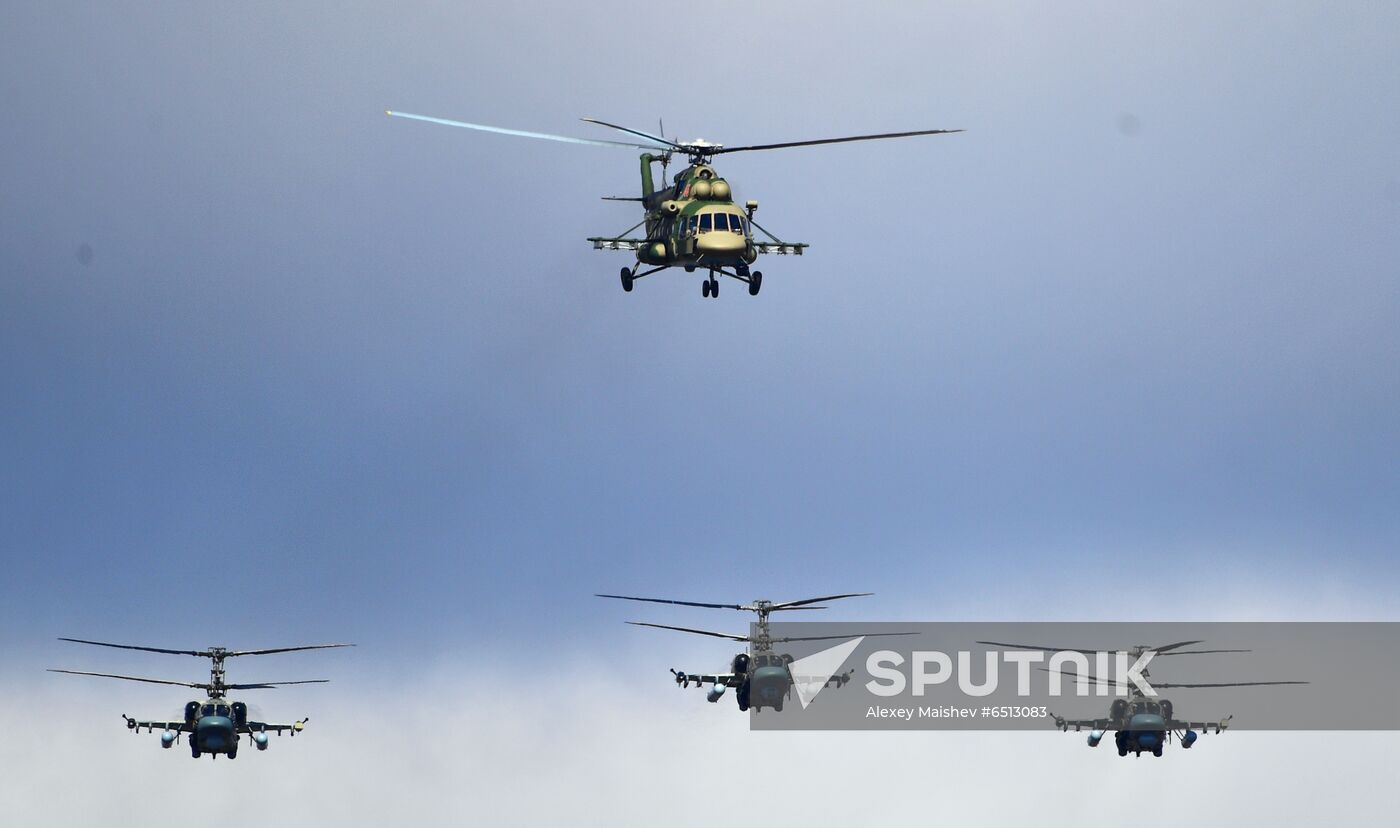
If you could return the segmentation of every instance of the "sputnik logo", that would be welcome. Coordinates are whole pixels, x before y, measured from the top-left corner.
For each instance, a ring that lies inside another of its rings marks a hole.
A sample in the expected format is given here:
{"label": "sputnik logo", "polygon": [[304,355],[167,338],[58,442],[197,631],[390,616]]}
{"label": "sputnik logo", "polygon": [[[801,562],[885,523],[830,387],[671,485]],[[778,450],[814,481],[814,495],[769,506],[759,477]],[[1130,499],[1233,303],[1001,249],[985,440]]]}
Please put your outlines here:
{"label": "sputnik logo", "polygon": [[841,668],[847,659],[863,640],[863,635],[794,661],[788,666],[801,706],[805,710],[832,679],[839,676]]}

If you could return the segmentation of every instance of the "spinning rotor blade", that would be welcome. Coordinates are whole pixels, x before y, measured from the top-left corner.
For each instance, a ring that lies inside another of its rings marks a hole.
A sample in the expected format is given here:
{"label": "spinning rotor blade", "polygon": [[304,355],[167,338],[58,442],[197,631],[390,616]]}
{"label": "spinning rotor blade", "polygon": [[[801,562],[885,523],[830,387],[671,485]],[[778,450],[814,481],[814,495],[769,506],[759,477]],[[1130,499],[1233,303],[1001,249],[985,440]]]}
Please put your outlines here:
{"label": "spinning rotor blade", "polygon": [[236,656],[257,655],[309,650],[333,648],[351,647],[356,646],[353,644],[324,644],[320,645],[304,645],[288,647],[252,650],[232,651],[225,653],[226,656]]}
{"label": "spinning rotor blade", "polygon": [[878,140],[917,136],[958,133],[964,131],[960,129],[947,130],[942,129],[853,136],[835,138],[733,147],[725,147],[714,150],[712,154],[717,154],[807,146],[871,140]]}
{"label": "spinning rotor blade", "polygon": [[681,149],[680,145],[665,138],[618,125],[613,124],[592,118],[584,117],[579,120],[610,128],[654,141],[673,149]]}
{"label": "spinning rotor blade", "polygon": [[641,626],[678,631],[726,639],[741,642],[748,642],[752,639],[748,636],[735,635],[681,627],[643,622],[636,622],[628,621],[627,624]]}
{"label": "spinning rotor blade", "polygon": [[846,594],[841,594],[777,603],[770,608],[773,610],[782,610],[804,608],[809,608],[804,605],[816,604],[820,602],[829,601],[853,597],[862,597],[872,595],[874,593],[850,593]]}
{"label": "spinning rotor blade", "polygon": [[117,644],[95,641],[61,637],[57,640],[107,647],[170,654],[180,654],[199,657],[209,657],[211,653],[204,651],[170,649],[142,646]]}
{"label": "spinning rotor blade", "polygon": [[596,597],[644,602],[691,606],[709,608],[722,608],[740,610],[745,609],[743,605],[733,604],[707,603],[665,599],[648,598],[606,594],[595,594]]}
{"label": "spinning rotor blade", "polygon": [[261,689],[274,689],[279,686],[310,684],[313,683],[328,683],[330,680],[301,680],[297,681],[266,682],[242,684],[228,684],[223,686],[227,689],[236,690]]}
{"label": "spinning rotor blade", "polygon": [[205,683],[200,683],[155,679],[114,674],[56,669],[49,668],[49,672],[102,677],[141,682],[204,689],[208,689],[209,685]]}
{"label": "spinning rotor blade", "polygon": [[615,146],[645,149],[662,149],[666,148],[650,145],[613,141],[576,138],[536,132],[503,128],[420,115],[387,110],[385,114],[389,116],[501,134],[578,144],[602,146]]}

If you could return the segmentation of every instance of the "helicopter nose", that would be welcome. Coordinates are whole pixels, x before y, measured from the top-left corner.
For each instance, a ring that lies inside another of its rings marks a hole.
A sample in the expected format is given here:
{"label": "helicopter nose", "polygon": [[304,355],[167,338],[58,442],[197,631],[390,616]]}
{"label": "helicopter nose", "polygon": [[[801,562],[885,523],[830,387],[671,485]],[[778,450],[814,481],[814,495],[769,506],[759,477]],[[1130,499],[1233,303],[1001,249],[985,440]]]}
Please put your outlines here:
{"label": "helicopter nose", "polygon": [[745,237],[740,233],[721,231],[714,231],[700,234],[697,238],[696,246],[699,251],[707,253],[734,253],[742,251],[745,246]]}
{"label": "helicopter nose", "polygon": [[196,728],[196,736],[200,745],[205,749],[212,752],[225,749],[232,743],[233,739],[234,728],[232,720],[226,717],[214,716],[200,718]]}

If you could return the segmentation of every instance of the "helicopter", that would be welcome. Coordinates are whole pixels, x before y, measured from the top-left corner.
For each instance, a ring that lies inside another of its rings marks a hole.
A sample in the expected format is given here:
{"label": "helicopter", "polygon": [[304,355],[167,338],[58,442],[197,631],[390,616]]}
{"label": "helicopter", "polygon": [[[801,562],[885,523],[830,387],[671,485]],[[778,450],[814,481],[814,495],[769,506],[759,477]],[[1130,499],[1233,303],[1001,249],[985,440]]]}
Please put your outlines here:
{"label": "helicopter", "polygon": [[261,689],[273,689],[279,686],[320,683],[327,683],[326,679],[232,684],[225,682],[224,660],[233,657],[355,646],[350,644],[322,644],[251,650],[232,650],[213,646],[205,650],[185,650],[118,644],[70,638],[59,640],[96,646],[207,658],[211,659],[211,675],[208,683],[178,681],[52,668],[49,672],[102,677],[157,684],[181,686],[205,690],[208,698],[203,701],[193,700],[184,705],[183,719],[168,721],[145,721],[122,715],[128,729],[138,734],[143,726],[149,734],[158,728],[162,730],[160,741],[162,748],[169,749],[180,740],[182,734],[188,733],[191,756],[197,759],[207,753],[212,760],[222,753],[232,760],[237,757],[242,734],[247,734],[258,751],[265,751],[269,745],[269,733],[297,735],[310,719],[305,717],[288,724],[275,724],[248,719],[248,706],[242,701],[230,701],[227,691]]}
{"label": "helicopter", "polygon": [[[501,134],[579,144],[641,149],[641,197],[605,196],[604,200],[640,202],[645,212],[642,221],[613,236],[588,238],[594,249],[635,251],[637,264],[620,270],[621,287],[630,293],[638,279],[673,268],[707,273],[701,289],[703,298],[718,298],[720,285],[717,276],[725,276],[747,284],[749,295],[757,297],[762,287],[763,272],[750,269],[760,254],[801,255],[811,245],[781,240],[753,220],[759,202],[749,199],[741,209],[733,199],[733,187],[709,163],[716,155],[850,142],[957,133],[962,129],[934,129],[740,146],[726,146],[701,139],[681,141],[591,118],[581,118],[586,122],[622,132],[646,142],[583,139],[386,110],[388,116]],[[668,163],[677,153],[689,162],[668,184],[665,180]],[[661,165],[661,189],[657,187],[652,173],[655,162]],[[644,226],[644,236],[629,235]],[[755,238],[755,228],[766,238]]]}
{"label": "helicopter", "polygon": [[[1074,720],[1050,713],[1055,726],[1065,732],[1072,726],[1076,732],[1088,728],[1087,746],[1091,748],[1097,747],[1108,730],[1115,731],[1115,744],[1120,758],[1133,752],[1139,759],[1145,750],[1160,758],[1165,747],[1175,736],[1183,749],[1190,749],[1198,739],[1197,729],[1208,734],[1212,726],[1218,735],[1229,727],[1233,714],[1216,721],[1199,721],[1179,720],[1174,717],[1174,706],[1170,700],[1147,695],[1136,683],[1128,683],[1128,698],[1115,698],[1105,719]],[[1168,656],[1250,652],[1245,649],[1220,649],[1182,650],[1178,648],[1204,643],[1199,639],[1158,646],[1137,645],[1125,651],[1129,659],[1138,660],[1146,653]],[[1309,684],[1305,681],[1272,681],[1207,683],[1174,683],[1151,681],[1152,688],[1206,688]],[[978,640],[979,644],[1015,649],[1055,652],[1076,652],[1092,655],[1103,650],[1047,647]],[[1124,683],[1090,675],[1087,680],[1099,686],[1125,688]],[[1145,666],[1139,672],[1145,679],[1150,674]]]}
{"label": "helicopter", "polygon": [[[867,596],[874,593],[849,593],[783,602],[757,600],[749,604],[711,603],[605,594],[594,594],[603,598],[708,608],[728,609],[753,612],[758,616],[754,635],[736,635],[669,625],[632,621],[628,624],[709,636],[749,644],[749,648],[731,658],[728,673],[698,674],[670,669],[676,683],[681,688],[710,686],[705,695],[708,702],[718,703],[728,688],[734,688],[738,710],[759,712],[766,707],[780,713],[795,687],[818,685],[841,687],[849,682],[853,671],[827,676],[794,675],[790,667],[794,660],[791,655],[775,652],[773,645],[796,641],[847,640],[863,635],[859,633],[821,636],[775,637],[770,633],[769,616],[771,612],[826,609],[820,602]],[[893,632],[864,635],[906,635],[911,633]]]}

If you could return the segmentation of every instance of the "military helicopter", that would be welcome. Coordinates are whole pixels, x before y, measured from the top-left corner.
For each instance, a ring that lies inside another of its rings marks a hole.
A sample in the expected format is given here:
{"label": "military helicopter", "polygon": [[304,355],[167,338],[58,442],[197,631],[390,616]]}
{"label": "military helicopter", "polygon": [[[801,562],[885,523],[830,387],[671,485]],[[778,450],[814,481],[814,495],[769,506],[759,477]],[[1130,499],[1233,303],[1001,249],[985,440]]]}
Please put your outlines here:
{"label": "military helicopter", "polygon": [[[671,669],[677,685],[684,688],[694,684],[698,687],[710,686],[705,697],[712,703],[719,702],[727,688],[734,688],[737,705],[741,711],[760,711],[766,707],[780,713],[795,686],[824,683],[828,686],[841,687],[849,681],[853,671],[829,676],[796,676],[791,672],[792,656],[774,651],[774,645],[795,641],[848,640],[863,634],[857,633],[823,636],[775,637],[770,634],[769,617],[771,612],[826,609],[820,602],[867,596],[874,593],[849,593],[783,602],[757,600],[749,604],[710,603],[606,594],[595,594],[604,598],[708,608],[728,609],[752,612],[758,616],[754,635],[736,635],[676,626],[632,621],[625,622],[633,625],[665,629],[731,640],[751,645],[749,649],[734,656],[730,663],[730,673],[696,674]],[[911,633],[895,632],[864,635],[906,635]]]}
{"label": "military helicopter", "polygon": [[[1056,727],[1066,732],[1071,726],[1078,732],[1088,727],[1087,746],[1096,748],[1107,731],[1115,731],[1115,742],[1120,758],[1131,752],[1140,757],[1145,750],[1160,758],[1174,736],[1185,750],[1191,748],[1198,738],[1197,729],[1206,734],[1213,727],[1218,735],[1228,728],[1233,714],[1214,722],[1179,720],[1174,717],[1174,708],[1171,700],[1147,696],[1134,682],[1126,685],[1129,697],[1113,699],[1106,719],[1074,720],[1051,714]],[[1178,648],[1204,643],[1201,639],[1158,646],[1137,645],[1125,651],[1131,661],[1149,652],[1162,656],[1170,656],[1250,652],[1245,649],[1220,649],[1182,650]],[[1150,682],[1153,689],[1190,688],[1207,688],[1307,684],[1306,680],[1209,683],[1186,683]],[[1076,652],[1092,655],[1104,650],[1047,647],[978,640],[979,644],[1013,649]],[[1099,686],[1123,688],[1123,683],[1091,675],[1088,680]],[[1140,672],[1145,679],[1150,671],[1145,667]]]}
{"label": "military helicopter", "polygon": [[267,750],[269,743],[268,734],[288,732],[293,736],[302,731],[309,718],[304,718],[289,724],[274,724],[248,719],[248,706],[240,701],[229,701],[227,693],[234,690],[273,689],[279,686],[319,683],[327,683],[326,679],[232,684],[225,682],[224,660],[233,657],[355,646],[348,644],[323,644],[252,650],[230,650],[216,646],[205,650],[184,650],[117,644],[69,638],[59,638],[64,641],[105,647],[198,657],[211,659],[211,675],[208,683],[188,682],[51,668],[50,672],[103,677],[148,683],[181,686],[205,690],[208,697],[205,701],[190,701],[185,705],[182,721],[142,721],[121,714],[129,730],[137,732],[144,727],[148,733],[159,727],[162,731],[160,741],[162,748],[168,749],[178,742],[183,733],[190,733],[189,744],[192,757],[196,759],[207,753],[213,759],[223,753],[230,759],[237,758],[241,734],[247,734],[258,751]]}
{"label": "military helicopter", "polygon": [[[757,296],[762,286],[762,272],[749,269],[760,254],[802,255],[809,244],[780,240],[753,220],[759,202],[749,199],[742,209],[734,202],[732,186],[709,164],[714,156],[722,154],[963,132],[959,129],[934,129],[742,146],[726,146],[699,139],[684,142],[591,118],[580,119],[643,139],[646,143],[576,138],[385,110],[389,116],[501,134],[588,145],[641,149],[641,197],[603,197],[607,200],[640,202],[645,212],[642,221],[614,236],[588,238],[594,249],[635,251],[638,264],[620,269],[622,290],[631,292],[636,280],[677,266],[689,273],[701,268],[707,275],[701,289],[704,298],[718,298],[720,283],[716,276],[726,276],[747,284],[749,295]],[[666,169],[674,153],[684,156],[689,164],[666,185]],[[657,189],[653,177],[653,163],[661,163],[662,189]],[[644,237],[629,235],[644,226]],[[766,239],[754,238],[753,229],[761,232]]]}

